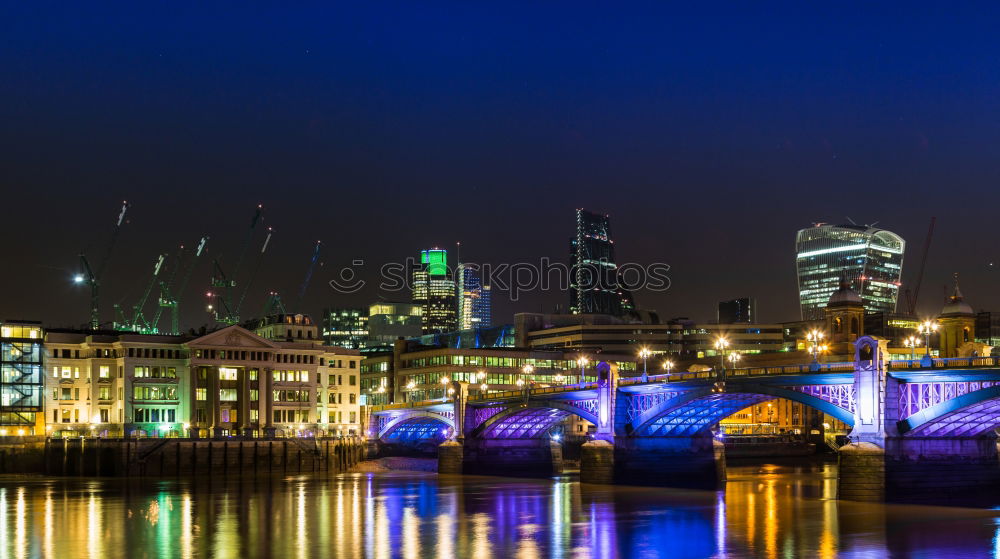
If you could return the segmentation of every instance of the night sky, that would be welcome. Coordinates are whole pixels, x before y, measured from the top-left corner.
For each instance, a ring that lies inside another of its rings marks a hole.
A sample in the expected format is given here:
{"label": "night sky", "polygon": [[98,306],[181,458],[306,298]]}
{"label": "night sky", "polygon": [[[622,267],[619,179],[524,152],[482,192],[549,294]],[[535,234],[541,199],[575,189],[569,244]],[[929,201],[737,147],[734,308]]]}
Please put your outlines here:
{"label": "night sky", "polygon": [[[133,205],[104,280],[103,319],[111,320],[111,303],[137,300],[157,254],[210,234],[209,251],[185,295],[184,327],[202,325],[211,256],[233,263],[258,202],[276,233],[242,314],[257,314],[268,288],[294,300],[316,239],[324,241],[323,255],[303,307],[315,315],[321,307],[367,304],[380,295],[373,286],[351,296],[335,294],[325,282],[354,259],[365,259],[364,276],[373,279],[380,264],[415,255],[418,249],[462,243],[463,259],[474,262],[565,261],[577,206],[610,214],[620,261],[669,263],[672,288],[665,293],[636,292],[636,303],[665,315],[714,320],[715,301],[747,294],[757,296],[765,322],[798,319],[793,246],[795,231],[817,221],[875,223],[908,239],[903,281],[912,284],[930,216],[938,217],[920,303],[923,313],[937,312],[952,272],[960,272],[967,300],[978,310],[1000,310],[1000,248],[995,231],[1000,199],[1000,57],[996,4],[883,5],[811,3],[712,5],[698,11],[684,3],[622,4],[560,3],[301,3],[247,4],[6,2],[0,10],[0,185],[5,247],[0,284],[0,318],[35,318],[55,327],[87,321],[88,289],[71,284],[81,250],[100,261],[123,198]],[[515,303],[495,293],[495,322],[510,321],[514,311],[550,311],[567,293],[531,293]],[[389,299],[408,299],[408,293],[387,293]]]}

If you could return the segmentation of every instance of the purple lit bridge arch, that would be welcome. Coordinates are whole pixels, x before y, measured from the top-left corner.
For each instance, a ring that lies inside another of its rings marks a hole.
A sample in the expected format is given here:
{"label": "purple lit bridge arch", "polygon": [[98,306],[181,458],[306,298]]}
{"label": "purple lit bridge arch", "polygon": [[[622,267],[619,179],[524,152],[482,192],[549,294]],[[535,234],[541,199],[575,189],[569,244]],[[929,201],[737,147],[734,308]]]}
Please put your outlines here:
{"label": "purple lit bridge arch", "polygon": [[393,410],[375,415],[373,423],[373,437],[386,444],[411,444],[423,441],[444,440],[455,428],[454,413],[446,406],[438,406],[433,409],[409,409]]}
{"label": "purple lit bridge arch", "polygon": [[572,414],[592,423],[597,423],[597,398],[586,398],[573,400],[530,400],[526,402],[505,404],[475,408],[467,416],[471,421],[467,433],[473,437],[503,439],[528,439],[543,436],[558,423]]}

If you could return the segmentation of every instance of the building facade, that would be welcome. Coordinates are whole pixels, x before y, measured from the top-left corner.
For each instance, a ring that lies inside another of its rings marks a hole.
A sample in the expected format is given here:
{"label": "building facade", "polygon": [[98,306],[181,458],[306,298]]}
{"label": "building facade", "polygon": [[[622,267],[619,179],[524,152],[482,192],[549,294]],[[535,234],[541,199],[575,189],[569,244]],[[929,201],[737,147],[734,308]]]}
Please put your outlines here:
{"label": "building facade", "polygon": [[[581,377],[589,382],[596,379],[595,365],[602,360],[616,364],[622,377],[636,375],[636,357],[632,355],[594,354],[577,351],[553,351],[507,348],[449,348],[421,346],[415,343],[399,340],[391,352],[366,356],[362,363],[362,394],[366,405],[381,405],[444,398],[446,394],[442,379],[448,379],[468,382],[472,391],[481,390],[484,384],[487,392],[515,390],[520,388],[519,381],[540,386],[577,383]],[[586,356],[589,362],[582,368],[577,360]]]}
{"label": "building facade", "polygon": [[574,314],[589,314],[594,313],[621,316],[635,310],[631,293],[620,285],[619,269],[615,257],[615,250],[610,228],[610,219],[608,215],[597,214],[581,209],[576,209],[576,234],[570,241],[570,312]]}
{"label": "building facade", "polygon": [[437,333],[457,330],[457,308],[456,285],[447,264],[447,251],[443,249],[430,249],[421,251],[420,262],[413,272],[413,303],[420,306],[422,310],[422,333]]}
{"label": "building facade", "polygon": [[322,314],[322,338],[327,345],[342,347],[352,349],[359,349],[363,348],[368,337],[368,318],[369,308],[325,308]]}
{"label": "building facade", "polygon": [[856,290],[864,302],[865,308],[871,312],[895,312],[899,293],[905,247],[905,241],[898,235],[889,231],[866,226],[817,224],[816,226],[798,231],[796,239],[796,264],[801,316],[803,320],[823,319],[823,308],[830,297],[838,288],[842,279],[846,279]]}
{"label": "building facade", "polygon": [[209,437],[321,436],[356,435],[360,433],[360,352],[322,344],[316,327],[302,315],[277,315],[259,322],[256,333],[235,325],[198,337],[167,336],[104,332],[51,330],[45,333],[45,429],[50,436],[159,437],[180,436]]}
{"label": "building facade", "polygon": [[364,348],[374,350],[391,350],[393,344],[397,339],[417,337],[423,333],[422,322],[423,308],[417,304],[394,302],[380,302],[370,305],[368,313],[368,336]]}

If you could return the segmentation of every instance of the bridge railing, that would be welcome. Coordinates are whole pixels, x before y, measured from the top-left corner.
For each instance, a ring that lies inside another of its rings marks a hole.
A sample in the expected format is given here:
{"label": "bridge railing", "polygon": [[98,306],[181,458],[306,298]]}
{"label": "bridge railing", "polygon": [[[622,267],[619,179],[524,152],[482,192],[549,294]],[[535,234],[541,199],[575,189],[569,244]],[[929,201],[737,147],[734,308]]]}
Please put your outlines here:
{"label": "bridge railing", "polygon": [[581,383],[533,388],[526,390],[521,390],[490,392],[482,394],[469,395],[468,400],[473,401],[493,400],[522,397],[526,392],[531,396],[593,389],[597,387],[597,382],[587,382]]}
{"label": "bridge railing", "polygon": [[[1000,357],[994,356],[978,356],[976,357],[932,358],[933,368],[985,368],[1000,367]],[[921,362],[922,356],[912,360],[902,360],[890,361],[887,366],[891,370],[905,370],[928,369],[928,367],[924,367]]]}
{"label": "bridge railing", "polygon": [[[726,378],[777,375],[835,372],[850,372],[854,370],[854,364],[850,362],[838,362],[836,363],[821,363],[818,371],[812,370],[809,364],[765,367],[736,368],[726,370]],[[720,377],[718,371],[714,370],[706,371],[667,373],[648,375],[648,383],[663,382],[677,382],[695,380],[715,379]],[[643,384],[641,376],[634,376],[619,379],[619,385],[628,385]]]}

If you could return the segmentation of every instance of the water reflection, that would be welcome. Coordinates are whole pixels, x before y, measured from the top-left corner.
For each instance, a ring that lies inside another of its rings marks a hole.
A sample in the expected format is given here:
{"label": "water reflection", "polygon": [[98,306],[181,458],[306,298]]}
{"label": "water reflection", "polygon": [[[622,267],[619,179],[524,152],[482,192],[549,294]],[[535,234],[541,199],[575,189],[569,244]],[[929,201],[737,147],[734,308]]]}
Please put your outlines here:
{"label": "water reflection", "polygon": [[836,502],[833,465],[794,467],[762,466],[732,468],[726,492],[709,492],[627,487],[582,486],[571,478],[540,480],[435,476],[431,474],[344,475],[330,478],[293,477],[264,480],[34,480],[25,478],[0,480],[0,554],[4,557],[181,557],[402,557],[544,558],[791,556],[823,557],[899,555],[1000,557],[1000,512],[987,509],[868,505]]}

